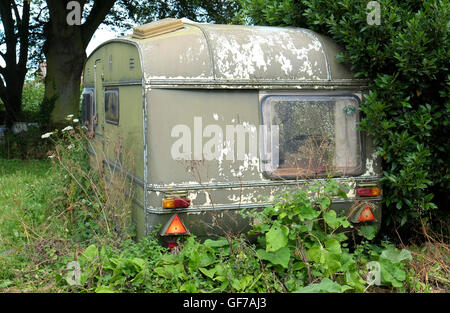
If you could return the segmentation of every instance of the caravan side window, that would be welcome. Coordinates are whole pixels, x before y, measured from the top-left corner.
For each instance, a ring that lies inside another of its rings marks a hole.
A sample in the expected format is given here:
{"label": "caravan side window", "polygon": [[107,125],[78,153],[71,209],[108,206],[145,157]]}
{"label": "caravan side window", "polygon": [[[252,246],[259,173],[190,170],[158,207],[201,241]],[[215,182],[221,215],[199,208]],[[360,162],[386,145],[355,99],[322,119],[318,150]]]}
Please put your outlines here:
{"label": "caravan side window", "polygon": [[119,92],[118,88],[114,88],[112,89],[106,89],[105,92],[105,119],[107,123],[118,125],[119,123]]}

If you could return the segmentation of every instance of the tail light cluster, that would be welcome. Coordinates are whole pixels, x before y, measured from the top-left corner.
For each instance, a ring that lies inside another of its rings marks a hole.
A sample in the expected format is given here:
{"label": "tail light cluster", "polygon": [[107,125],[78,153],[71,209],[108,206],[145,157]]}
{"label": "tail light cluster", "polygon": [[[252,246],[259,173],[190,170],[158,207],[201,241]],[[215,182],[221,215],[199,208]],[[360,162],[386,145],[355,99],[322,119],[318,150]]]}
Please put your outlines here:
{"label": "tail light cluster", "polygon": [[167,198],[163,199],[163,208],[166,209],[182,208],[186,208],[190,206],[191,200],[186,197],[169,197],[171,198]]}
{"label": "tail light cluster", "polygon": [[366,187],[362,188],[357,188],[356,191],[356,195],[359,197],[372,197],[377,196],[381,194],[381,189],[377,187]]}

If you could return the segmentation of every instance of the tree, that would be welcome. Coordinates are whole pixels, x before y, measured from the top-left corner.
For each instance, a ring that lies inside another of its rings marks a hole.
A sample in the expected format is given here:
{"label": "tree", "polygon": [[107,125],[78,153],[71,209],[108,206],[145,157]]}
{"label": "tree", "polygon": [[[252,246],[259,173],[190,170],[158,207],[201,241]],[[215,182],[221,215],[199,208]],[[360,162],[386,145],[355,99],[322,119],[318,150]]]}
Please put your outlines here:
{"label": "tree", "polygon": [[6,123],[9,128],[15,122],[20,120],[22,116],[22,106],[21,99],[23,87],[27,70],[27,64],[29,44],[30,12],[30,2],[26,0],[21,1],[7,0],[0,1],[0,12],[3,30],[0,34],[0,44],[6,46],[6,51],[0,53],[5,63],[5,67],[0,67],[0,98],[4,104],[6,111]]}
{"label": "tree", "polygon": [[[84,64],[87,58],[86,49],[94,33],[114,5],[115,0],[97,0],[93,1],[92,7],[88,15],[85,16],[85,21],[80,25],[70,25],[67,21],[67,16],[69,12],[67,9],[68,0],[46,0],[49,14],[49,19],[44,28],[45,43],[43,49],[47,64],[47,74],[45,80],[45,91],[43,103],[43,110],[51,113],[50,117],[53,124],[65,123],[65,117],[69,114],[78,113],[81,77]],[[86,0],[79,0],[80,7],[84,8],[88,1]]]}
{"label": "tree", "polygon": [[[3,42],[8,49],[0,55],[5,59],[6,67],[0,69],[0,97],[7,107],[8,126],[21,118],[21,95],[27,68],[35,68],[45,58],[47,65],[44,99],[41,106],[41,121],[45,124],[50,123],[54,126],[65,122],[65,116],[78,113],[82,69],[87,58],[85,51],[94,33],[100,24],[128,29],[135,23],[141,24],[167,17],[184,17],[201,22],[229,23],[239,7],[234,0],[163,0],[157,1],[135,0],[23,0],[19,6],[19,0],[9,0],[0,2],[1,15],[4,33],[0,32],[0,46]],[[68,17],[79,7],[83,23],[68,23]],[[18,50],[20,55],[16,63]]]}

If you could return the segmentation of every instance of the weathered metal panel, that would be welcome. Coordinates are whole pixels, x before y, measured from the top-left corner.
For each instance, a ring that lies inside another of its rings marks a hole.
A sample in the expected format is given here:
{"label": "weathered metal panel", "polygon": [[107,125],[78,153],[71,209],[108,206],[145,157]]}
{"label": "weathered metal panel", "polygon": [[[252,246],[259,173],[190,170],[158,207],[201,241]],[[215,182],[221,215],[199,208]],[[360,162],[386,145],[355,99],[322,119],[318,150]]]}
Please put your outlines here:
{"label": "weathered metal panel", "polygon": [[[194,152],[194,136],[203,136],[203,129],[210,124],[219,124],[225,137],[226,125],[244,125],[252,134],[258,130],[253,127],[260,125],[258,92],[254,90],[199,90],[153,89],[147,95],[150,104],[148,116],[149,138],[148,154],[149,178],[149,184],[180,184],[188,181],[195,182],[199,180],[203,182],[218,181],[238,182],[240,180],[262,180],[262,174],[259,170],[259,160],[255,157],[244,160],[227,160],[228,153],[225,149],[219,160],[215,160],[202,162],[174,160],[171,154],[172,148],[178,137],[172,137],[172,131],[175,125],[186,125],[191,131],[191,142],[192,152]],[[193,126],[195,117],[201,118],[202,128],[198,129]],[[204,144],[208,141],[207,137],[200,139]],[[246,151],[249,151],[248,144],[248,136],[246,142]],[[229,157],[232,158],[231,151]]]}
{"label": "weathered metal panel", "polygon": [[147,83],[151,83],[152,80],[161,79],[205,79],[209,80],[213,79],[211,60],[208,49],[208,44],[201,30],[195,27],[186,26],[186,28],[174,32],[151,38],[142,40],[135,40],[141,49],[141,53],[144,59],[144,78]]}
{"label": "weathered metal panel", "polygon": [[208,43],[211,47],[214,60],[215,78],[231,80],[256,80],[261,79],[284,80],[324,80],[328,79],[326,58],[321,42],[309,32],[302,29],[270,27],[219,25],[198,24],[204,31],[208,39]]}

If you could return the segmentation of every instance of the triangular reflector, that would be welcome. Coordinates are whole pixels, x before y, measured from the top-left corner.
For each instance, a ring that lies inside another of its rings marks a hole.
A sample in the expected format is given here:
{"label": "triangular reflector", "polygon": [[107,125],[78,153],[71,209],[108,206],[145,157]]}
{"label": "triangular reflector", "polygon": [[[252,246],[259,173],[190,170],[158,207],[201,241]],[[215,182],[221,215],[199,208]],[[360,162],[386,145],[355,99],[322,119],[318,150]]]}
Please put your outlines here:
{"label": "triangular reflector", "polygon": [[185,227],[178,216],[179,215],[175,215],[169,225],[165,233],[167,235],[182,234],[187,233],[187,231]]}
{"label": "triangular reflector", "polygon": [[371,221],[375,220],[375,217],[371,210],[369,205],[366,205],[364,209],[362,211],[359,217],[358,222],[364,222]]}

